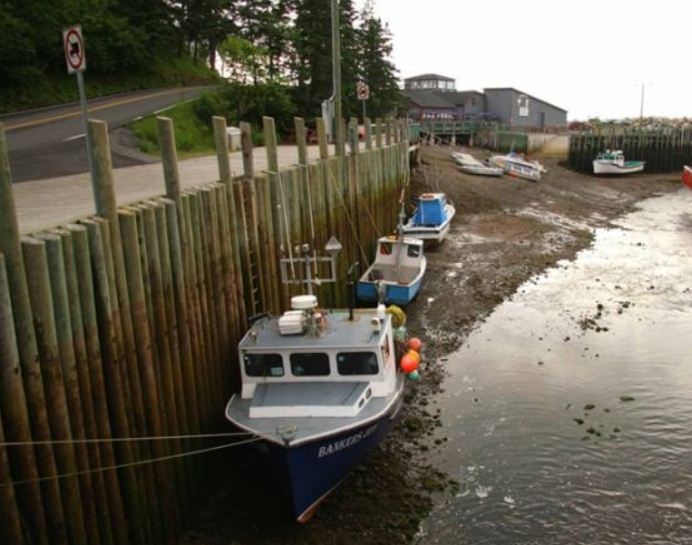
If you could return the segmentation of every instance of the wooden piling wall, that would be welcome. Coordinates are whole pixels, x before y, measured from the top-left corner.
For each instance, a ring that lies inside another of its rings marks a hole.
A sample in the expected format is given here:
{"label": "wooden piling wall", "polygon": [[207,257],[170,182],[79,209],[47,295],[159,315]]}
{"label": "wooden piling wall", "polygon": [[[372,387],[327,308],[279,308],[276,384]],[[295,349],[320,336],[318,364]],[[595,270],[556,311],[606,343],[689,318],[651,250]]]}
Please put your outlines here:
{"label": "wooden piling wall", "polygon": [[[158,119],[165,181],[160,197],[137,203],[115,202],[106,124],[90,120],[96,216],[19,239],[5,135],[0,123],[0,508],[0,539],[4,545],[37,544],[141,545],[173,543],[195,515],[195,502],[221,469],[225,446],[249,437],[211,438],[201,436],[233,431],[222,416],[226,402],[239,385],[237,344],[246,330],[249,316],[265,312],[279,314],[304,287],[281,283],[279,260],[306,242],[319,255],[332,235],[344,245],[337,259],[338,285],[324,284],[314,287],[323,308],[346,305],[345,271],[357,260],[365,270],[372,258],[377,238],[395,231],[399,197],[409,178],[409,130],[398,121],[366,121],[365,147],[359,148],[354,130],[348,156],[329,156],[323,120],[317,120],[320,159],[308,161],[305,121],[296,118],[296,164],[278,169],[273,118],[264,118],[268,172],[254,172],[250,125],[240,124],[244,172],[235,178],[230,171],[225,136],[225,119],[214,118],[220,178],[181,193],[172,120]],[[289,277],[301,279],[304,271],[288,269]],[[328,271],[317,267],[312,274],[324,277]],[[182,454],[204,450],[194,457]]]}
{"label": "wooden piling wall", "polygon": [[625,130],[596,133],[579,133],[570,135],[569,156],[569,165],[578,172],[593,173],[593,161],[599,153],[609,150],[622,150],[627,160],[646,161],[645,172],[652,173],[658,173],[681,172],[684,165],[690,164],[692,160],[692,131],[688,129],[665,129],[654,131]]}

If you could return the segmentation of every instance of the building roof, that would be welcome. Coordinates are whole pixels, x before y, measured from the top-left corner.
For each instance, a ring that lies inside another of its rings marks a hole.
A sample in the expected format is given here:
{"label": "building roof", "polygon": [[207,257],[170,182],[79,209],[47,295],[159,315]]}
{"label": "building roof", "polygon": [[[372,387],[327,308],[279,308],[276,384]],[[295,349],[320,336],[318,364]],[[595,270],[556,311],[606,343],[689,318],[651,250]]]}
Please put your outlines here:
{"label": "building roof", "polygon": [[405,89],[401,91],[409,100],[418,106],[432,108],[445,108],[452,109],[456,107],[454,103],[443,98],[448,93],[436,93],[431,90],[419,89]]}
{"label": "building roof", "polygon": [[452,78],[451,78],[437,74],[432,73],[423,74],[407,78],[403,81],[433,80],[456,81]]}
{"label": "building roof", "polygon": [[495,88],[484,88],[484,92],[491,91],[513,91],[517,93],[525,95],[530,98],[537,101],[561,111],[567,113],[566,109],[559,107],[546,101],[512,87],[497,87]]}
{"label": "building roof", "polygon": [[468,91],[448,91],[441,93],[444,97],[444,99],[452,103],[457,106],[463,106],[469,98],[474,97],[484,97],[483,93],[473,90]]}

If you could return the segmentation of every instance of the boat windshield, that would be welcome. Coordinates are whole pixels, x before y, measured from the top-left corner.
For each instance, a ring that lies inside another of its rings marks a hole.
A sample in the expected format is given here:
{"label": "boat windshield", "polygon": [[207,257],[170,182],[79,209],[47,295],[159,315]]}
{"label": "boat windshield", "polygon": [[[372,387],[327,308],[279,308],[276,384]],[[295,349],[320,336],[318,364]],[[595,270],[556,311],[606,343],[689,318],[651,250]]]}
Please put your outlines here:
{"label": "boat windshield", "polygon": [[290,355],[291,373],[295,376],[326,376],[330,374],[330,367],[329,358],[326,353],[294,353]]}
{"label": "boat windshield", "polygon": [[420,257],[421,253],[421,247],[417,245],[410,245],[407,252],[409,257],[413,258],[417,258]]}
{"label": "boat windshield", "polygon": [[284,370],[282,357],[280,354],[268,353],[250,353],[244,355],[244,366],[246,375],[250,377],[280,377],[284,375]]}
{"label": "boat windshield", "polygon": [[379,369],[376,352],[343,352],[337,354],[337,367],[339,375],[373,375],[379,373]]}

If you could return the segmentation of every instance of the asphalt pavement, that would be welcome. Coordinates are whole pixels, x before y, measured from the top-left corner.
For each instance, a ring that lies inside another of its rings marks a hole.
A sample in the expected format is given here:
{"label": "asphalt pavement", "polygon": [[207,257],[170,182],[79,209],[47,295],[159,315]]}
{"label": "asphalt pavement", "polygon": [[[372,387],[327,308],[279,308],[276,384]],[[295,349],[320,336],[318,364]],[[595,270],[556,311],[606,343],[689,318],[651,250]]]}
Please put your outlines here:
{"label": "asphalt pavement", "polygon": [[[85,148],[84,131],[80,106],[74,103],[0,116],[0,121],[5,125],[13,180],[19,182],[89,172]],[[107,121],[111,132],[111,146],[113,165],[117,168],[146,163],[149,159],[133,150],[129,143],[123,140],[127,135],[117,130],[136,118],[159,112],[177,103],[195,98],[212,87],[193,87],[187,88],[158,89],[125,93],[87,101],[90,118]]]}

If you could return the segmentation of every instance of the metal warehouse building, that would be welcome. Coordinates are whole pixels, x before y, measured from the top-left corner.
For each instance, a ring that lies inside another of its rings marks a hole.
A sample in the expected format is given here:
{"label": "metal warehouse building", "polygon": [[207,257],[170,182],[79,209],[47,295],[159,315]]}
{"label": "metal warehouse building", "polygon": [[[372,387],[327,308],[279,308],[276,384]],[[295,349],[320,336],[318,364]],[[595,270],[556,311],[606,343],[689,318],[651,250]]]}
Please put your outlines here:
{"label": "metal warehouse building", "polygon": [[454,79],[435,74],[424,74],[416,77],[406,79],[403,94],[408,98],[408,114],[410,118],[418,120],[465,120],[492,119],[511,129],[520,128],[530,129],[563,128],[567,127],[567,110],[554,105],[529,94],[511,87],[501,88],[486,88],[483,93],[476,91],[456,91]]}

